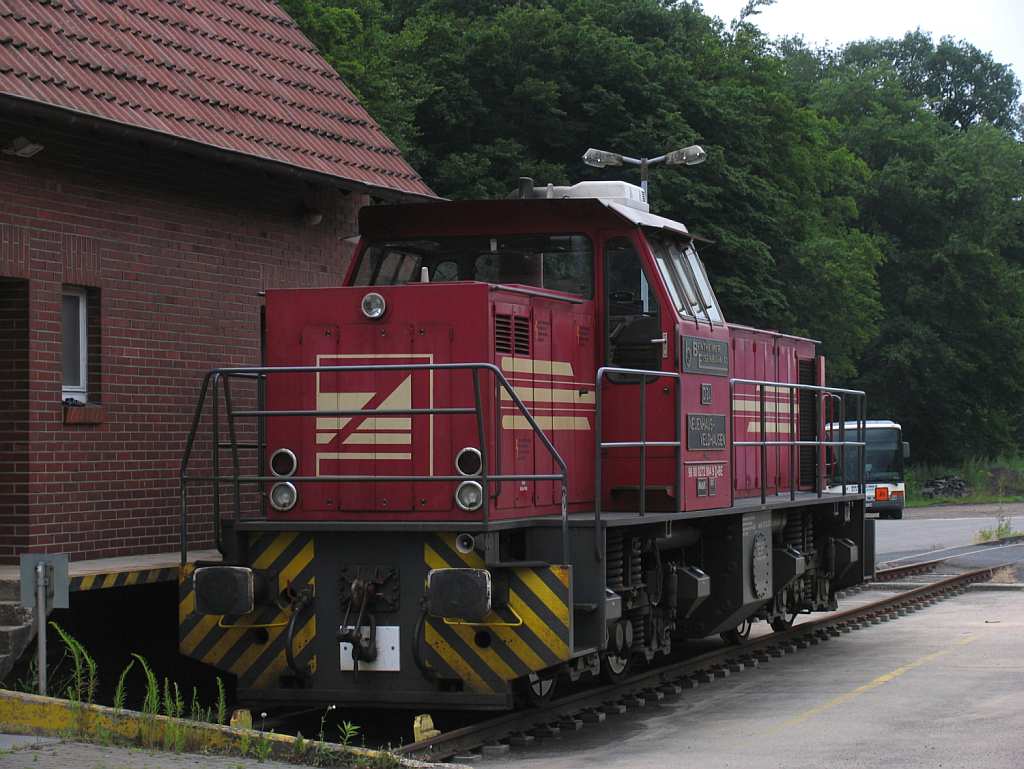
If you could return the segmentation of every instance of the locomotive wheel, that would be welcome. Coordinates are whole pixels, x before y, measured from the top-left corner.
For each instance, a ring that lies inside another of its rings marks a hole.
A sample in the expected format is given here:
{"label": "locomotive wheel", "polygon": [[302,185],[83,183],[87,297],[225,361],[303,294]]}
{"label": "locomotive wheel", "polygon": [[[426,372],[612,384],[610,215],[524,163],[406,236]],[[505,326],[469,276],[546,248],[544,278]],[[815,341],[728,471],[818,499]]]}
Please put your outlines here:
{"label": "locomotive wheel", "polygon": [[719,633],[722,640],[728,644],[737,645],[748,639],[752,628],[752,622],[749,618],[744,620],[736,628]]}
{"label": "locomotive wheel", "polygon": [[552,698],[556,689],[557,681],[557,676],[551,674],[544,676],[536,673],[532,673],[523,680],[521,691],[522,699],[527,706],[538,707],[544,704]]}
{"label": "locomotive wheel", "polygon": [[622,656],[610,654],[606,654],[601,659],[601,666],[600,675],[602,680],[607,683],[616,683],[626,676],[632,666],[632,658],[629,654]]}
{"label": "locomotive wheel", "polygon": [[785,617],[779,617],[771,620],[770,624],[774,632],[782,632],[792,628],[797,613],[794,613],[787,618]]}

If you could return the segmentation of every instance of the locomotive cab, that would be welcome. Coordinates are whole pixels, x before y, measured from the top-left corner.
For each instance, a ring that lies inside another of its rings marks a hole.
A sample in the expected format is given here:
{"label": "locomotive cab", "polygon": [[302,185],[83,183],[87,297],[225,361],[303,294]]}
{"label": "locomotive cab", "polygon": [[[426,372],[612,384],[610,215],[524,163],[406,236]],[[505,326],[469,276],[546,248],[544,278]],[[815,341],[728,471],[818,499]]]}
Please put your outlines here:
{"label": "locomotive cab", "polygon": [[[226,563],[182,568],[181,647],[184,653],[235,673],[246,698],[503,709],[563,675],[622,675],[630,664],[667,652],[680,640],[727,633],[755,618],[783,627],[797,612],[835,608],[835,591],[861,581],[870,568],[861,494],[824,496],[825,408],[863,419],[863,393],[825,387],[824,363],[811,340],[727,324],[695,246],[698,240],[683,224],[649,213],[643,189],[620,182],[587,182],[568,187],[521,185],[518,199],[375,206],[361,210],[359,243],[341,287],[267,291],[263,366],[210,372],[197,411],[197,430],[206,398],[213,404],[211,465],[214,529]],[[248,434],[257,451],[243,458],[240,447]]]}

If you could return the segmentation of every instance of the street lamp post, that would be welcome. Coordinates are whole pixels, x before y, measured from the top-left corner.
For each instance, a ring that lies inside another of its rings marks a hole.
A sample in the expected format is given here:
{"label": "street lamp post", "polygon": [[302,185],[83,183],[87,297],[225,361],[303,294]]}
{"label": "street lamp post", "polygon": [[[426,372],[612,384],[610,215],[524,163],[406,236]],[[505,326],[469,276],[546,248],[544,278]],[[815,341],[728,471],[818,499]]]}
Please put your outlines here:
{"label": "street lamp post", "polygon": [[583,160],[587,165],[597,168],[603,168],[613,166],[631,165],[640,167],[641,186],[647,199],[648,187],[649,169],[651,165],[663,164],[667,166],[691,166],[703,163],[706,158],[706,152],[698,145],[692,145],[652,158],[643,157],[635,158],[617,153],[591,148],[584,153]]}

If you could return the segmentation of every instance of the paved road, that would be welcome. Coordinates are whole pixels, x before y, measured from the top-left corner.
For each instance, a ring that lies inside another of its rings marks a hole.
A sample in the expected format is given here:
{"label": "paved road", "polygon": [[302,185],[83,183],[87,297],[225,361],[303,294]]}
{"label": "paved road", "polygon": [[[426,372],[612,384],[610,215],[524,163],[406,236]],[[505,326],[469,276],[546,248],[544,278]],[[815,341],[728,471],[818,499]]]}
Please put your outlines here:
{"label": "paved road", "polygon": [[691,692],[677,703],[610,720],[603,729],[593,729],[514,753],[500,762],[487,763],[496,769],[650,769],[696,767],[703,769],[883,769],[977,769],[1020,769],[1024,739],[1024,592],[997,593],[973,591],[897,621],[875,626]]}
{"label": "paved road", "polygon": [[[977,533],[983,529],[995,530],[999,520],[993,516],[977,516],[979,517],[905,520],[877,520],[876,525],[876,562],[881,563],[909,555],[935,551],[935,557],[941,557],[943,549],[976,543]],[[1024,515],[1017,526],[1024,529]]]}

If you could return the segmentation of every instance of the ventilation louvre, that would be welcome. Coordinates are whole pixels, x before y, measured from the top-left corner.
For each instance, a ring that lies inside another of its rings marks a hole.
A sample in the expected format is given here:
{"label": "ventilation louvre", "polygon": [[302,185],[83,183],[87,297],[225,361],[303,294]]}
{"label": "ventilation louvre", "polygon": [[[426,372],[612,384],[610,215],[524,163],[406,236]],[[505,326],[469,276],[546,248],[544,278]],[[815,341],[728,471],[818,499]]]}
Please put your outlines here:
{"label": "ventilation louvre", "polygon": [[514,344],[515,354],[527,356],[530,354],[530,324],[528,318],[516,316],[514,319]]}
{"label": "ventilation louvre", "polygon": [[[813,391],[799,390],[799,440],[804,441],[813,441],[817,438],[815,393]],[[800,446],[799,451],[799,472],[800,484],[805,487],[815,485],[817,473],[817,448],[813,446]],[[798,360],[798,375],[800,384],[811,385],[815,384],[815,360]]]}
{"label": "ventilation louvre", "polygon": [[512,316],[505,314],[495,314],[494,319],[494,327],[495,351],[499,353],[513,353]]}

